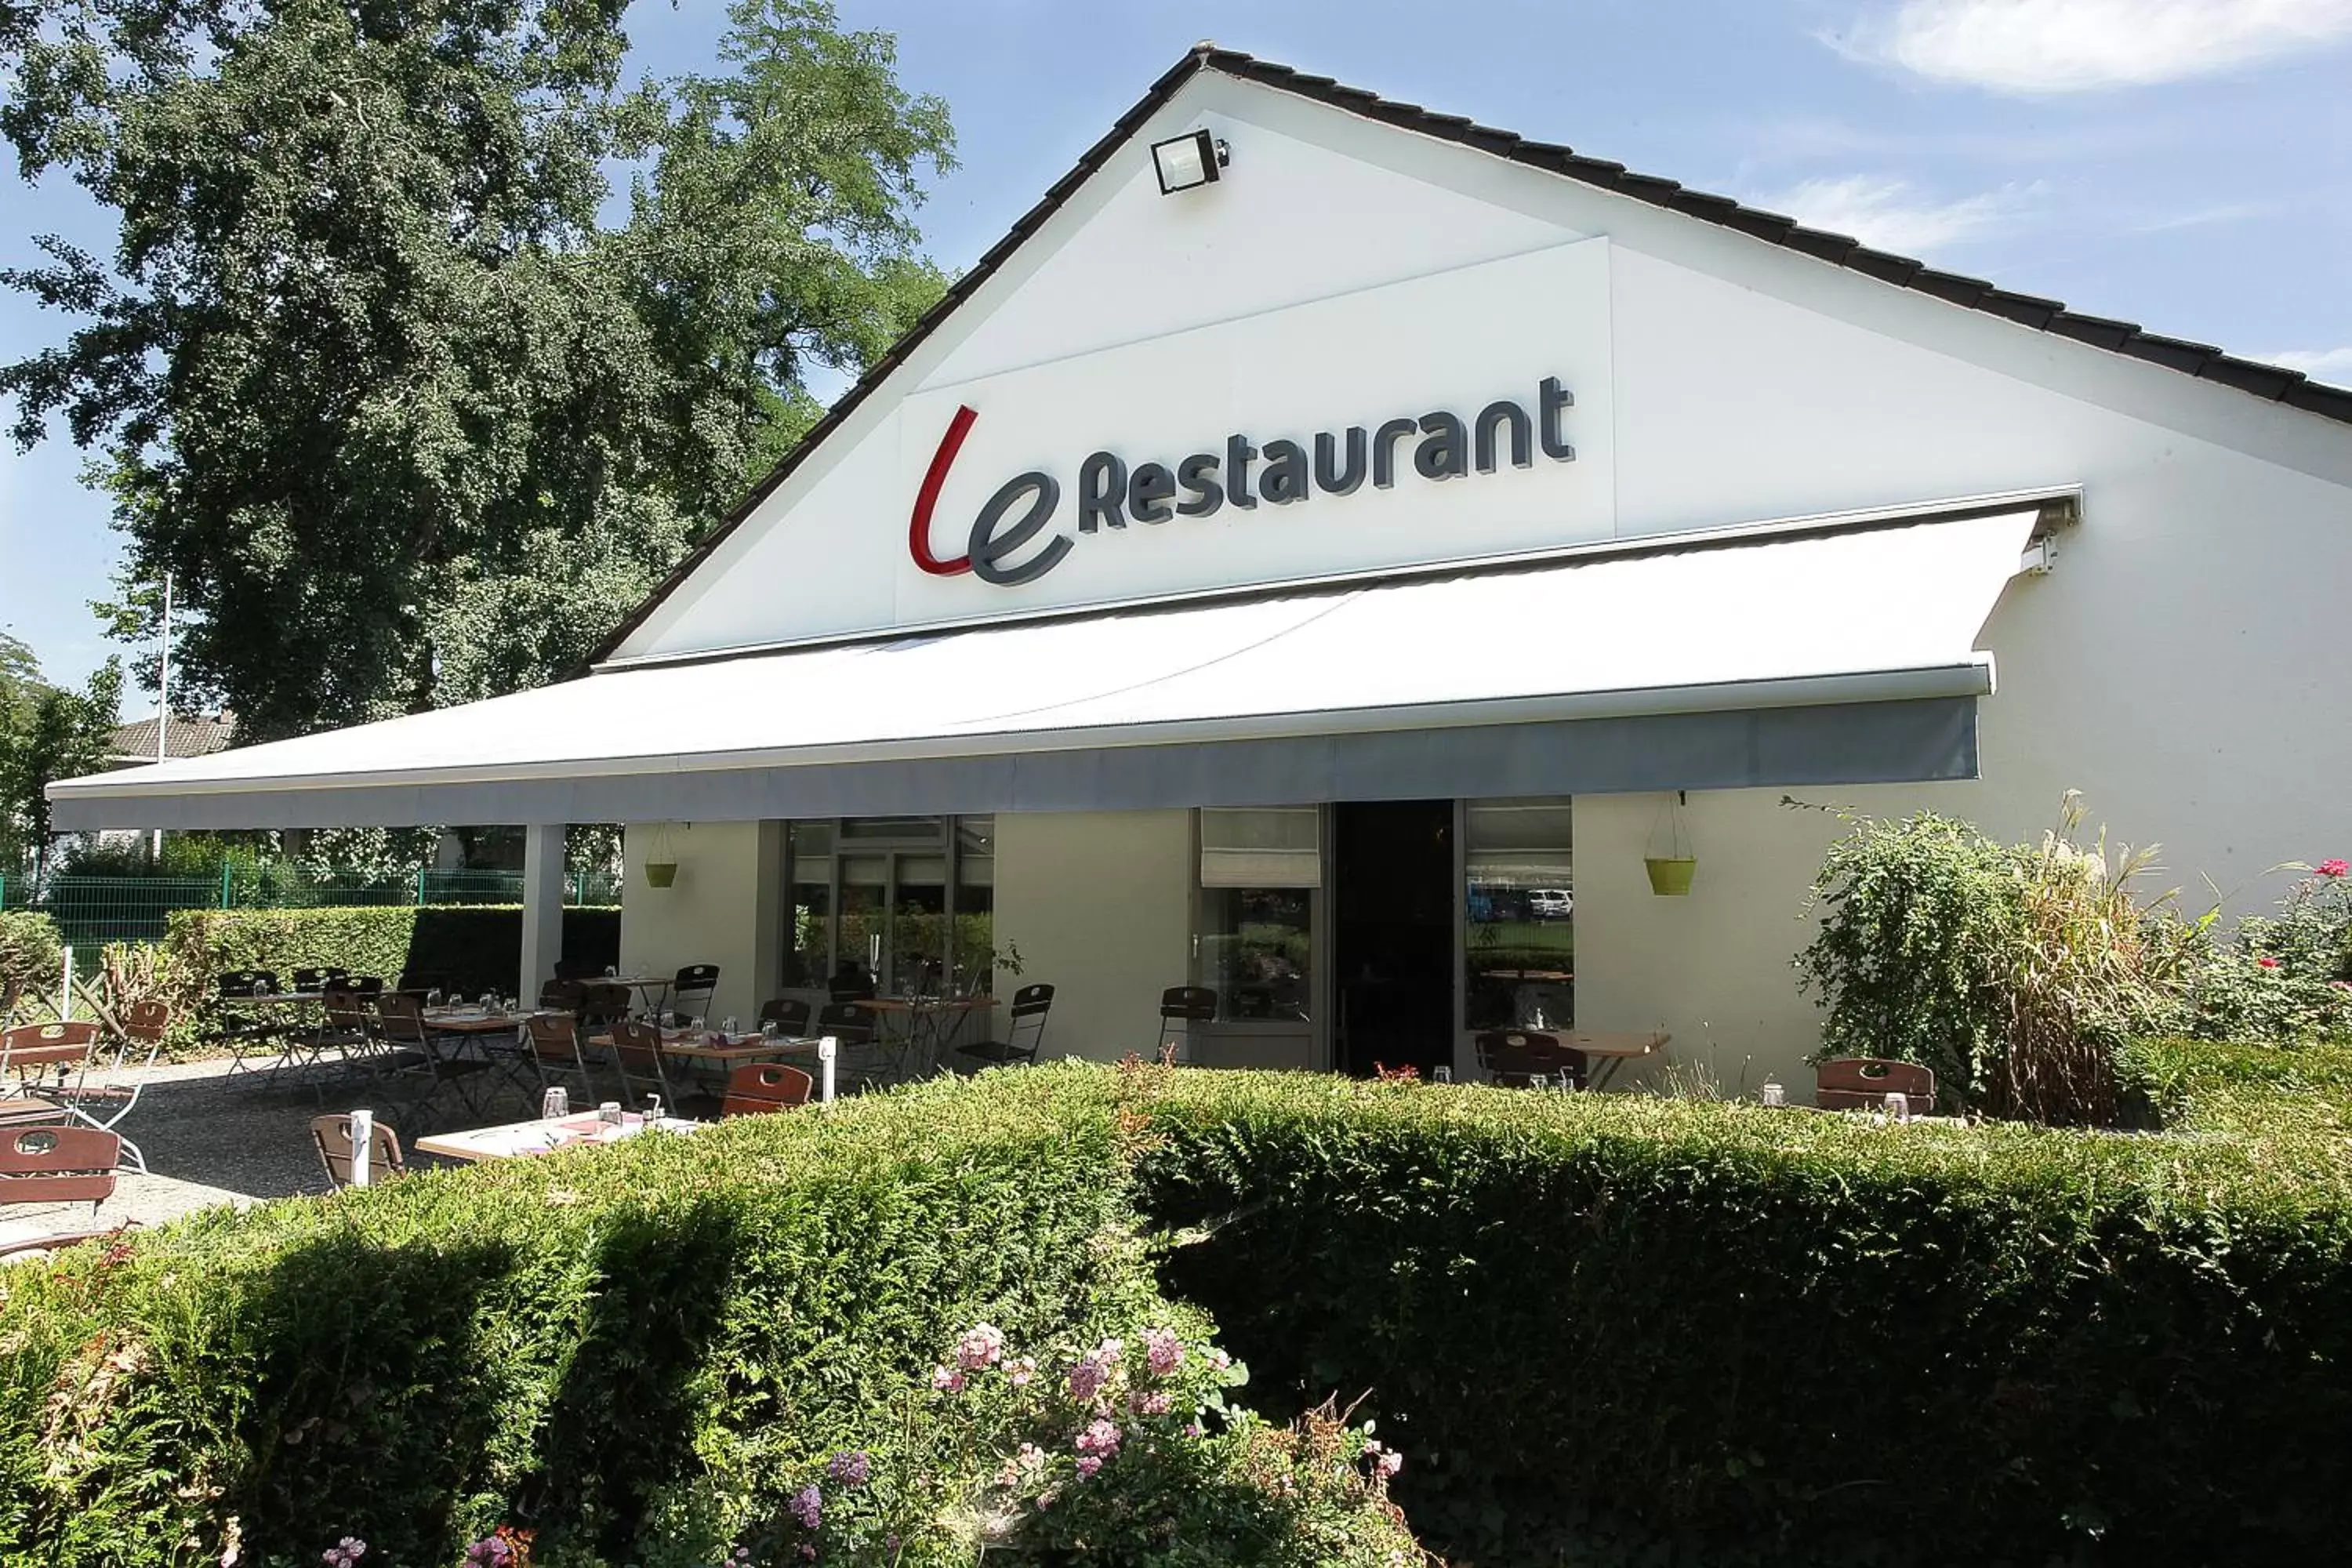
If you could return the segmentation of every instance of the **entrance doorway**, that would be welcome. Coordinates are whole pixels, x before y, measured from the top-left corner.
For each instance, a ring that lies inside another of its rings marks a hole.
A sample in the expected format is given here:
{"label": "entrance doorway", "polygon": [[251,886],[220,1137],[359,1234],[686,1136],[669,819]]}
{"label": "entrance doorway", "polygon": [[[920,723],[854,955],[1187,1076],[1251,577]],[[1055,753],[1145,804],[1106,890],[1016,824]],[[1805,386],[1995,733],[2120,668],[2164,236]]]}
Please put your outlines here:
{"label": "entrance doorway", "polygon": [[1455,864],[1452,800],[1337,804],[1333,806],[1332,1059],[1337,1071],[1369,1078],[1379,1066],[1417,1068],[1424,1078],[1453,1059],[1454,1026]]}

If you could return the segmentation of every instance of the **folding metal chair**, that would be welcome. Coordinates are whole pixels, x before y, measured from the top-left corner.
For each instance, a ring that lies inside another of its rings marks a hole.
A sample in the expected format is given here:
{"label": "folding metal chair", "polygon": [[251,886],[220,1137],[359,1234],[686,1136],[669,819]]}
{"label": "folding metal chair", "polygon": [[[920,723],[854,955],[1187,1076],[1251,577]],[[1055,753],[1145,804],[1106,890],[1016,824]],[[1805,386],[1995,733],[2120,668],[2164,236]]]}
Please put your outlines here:
{"label": "folding metal chair", "polygon": [[799,998],[777,997],[763,1003],[760,1010],[757,1022],[762,1029],[772,1024],[781,1034],[794,1037],[804,1037],[808,1035],[811,1008],[806,1001]]}
{"label": "folding metal chair", "polygon": [[671,1010],[688,1017],[706,1016],[719,977],[719,968],[717,964],[698,963],[685,966],[677,971],[671,989]]}
{"label": "folding metal chair", "polygon": [[820,1037],[833,1036],[837,1041],[836,1077],[860,1089],[876,1087],[887,1079],[894,1058],[893,1047],[878,1041],[875,1015],[856,1001],[831,1002],[820,1010],[814,1032]]}
{"label": "folding metal chair", "polygon": [[806,1105],[811,1097],[814,1082],[809,1072],[793,1066],[771,1063],[753,1063],[737,1067],[730,1076],[721,1110],[722,1119],[772,1112]]}
{"label": "folding metal chair", "polygon": [[583,1101],[593,1104],[596,1099],[595,1078],[580,1026],[574,1017],[560,1016],[536,1016],[526,1021],[528,1056],[538,1073],[541,1089],[561,1084],[570,1091],[574,1078]]}
{"label": "folding metal chair", "polygon": [[272,1057],[272,1068],[283,1063],[280,1043],[286,1022],[283,1018],[265,1016],[259,1008],[233,1005],[278,993],[277,974],[268,970],[254,969],[222,973],[215,979],[217,1020],[206,1041],[226,1047],[231,1053],[230,1075],[253,1070],[259,1053],[249,1048],[257,1046],[266,1047]]}
{"label": "folding metal chair", "polygon": [[[347,1112],[318,1116],[310,1122],[310,1130],[328,1179],[334,1189],[341,1190],[351,1185],[353,1158],[352,1118]],[[370,1184],[381,1177],[398,1177],[407,1173],[402,1150],[394,1129],[381,1121],[375,1121],[370,1141]]]}
{"label": "folding metal chair", "polygon": [[387,1062],[396,1080],[405,1080],[414,1090],[401,1099],[421,1119],[444,1089],[452,1092],[469,1113],[480,1114],[481,1109],[467,1086],[491,1067],[487,1058],[465,1057],[445,1047],[445,1042],[436,1037],[424,1020],[422,1005],[416,997],[404,992],[387,991],[377,999],[378,1036],[390,1054]]}
{"label": "folding metal chair", "polygon": [[[121,1141],[113,1133],[94,1128],[58,1125],[19,1128],[0,1132],[0,1205],[37,1203],[90,1203],[94,1223],[98,1208],[115,1192]],[[58,1243],[69,1238],[43,1238],[45,1242]]]}
{"label": "folding metal chair", "polygon": [[13,1073],[21,1088],[50,1098],[83,1071],[100,1037],[100,1026],[90,1019],[22,1025],[0,1030],[0,1079]]}
{"label": "folding metal chair", "polygon": [[[1160,1048],[1180,1043],[1175,1059],[1191,1059],[1194,1026],[1215,1019],[1219,1005],[1217,994],[1212,988],[1198,986],[1177,986],[1163,991],[1159,1010]],[[1181,1037],[1170,1034],[1171,1025],[1183,1025]]]}
{"label": "folding metal chair", "polygon": [[678,1101],[665,1063],[660,1029],[656,1025],[622,1017],[610,1026],[614,1062],[623,1088],[624,1103],[642,1103],[657,1094],[666,1105],[675,1106]]}
{"label": "folding metal chair", "polygon": [[[132,1004],[125,1010],[121,1029],[110,1044],[103,1039],[92,1043],[73,1079],[59,1084],[54,1098],[77,1121],[100,1131],[114,1132],[137,1105],[173,1017],[169,1004],[152,998]],[[117,1134],[137,1173],[148,1173],[143,1152],[133,1141]]]}
{"label": "folding metal chair", "polygon": [[1034,1061],[1039,1053],[1055,989],[1051,984],[1036,983],[1017,989],[1009,1009],[1006,1038],[1003,1041],[982,1041],[956,1047],[957,1053],[976,1064],[995,1066]]}

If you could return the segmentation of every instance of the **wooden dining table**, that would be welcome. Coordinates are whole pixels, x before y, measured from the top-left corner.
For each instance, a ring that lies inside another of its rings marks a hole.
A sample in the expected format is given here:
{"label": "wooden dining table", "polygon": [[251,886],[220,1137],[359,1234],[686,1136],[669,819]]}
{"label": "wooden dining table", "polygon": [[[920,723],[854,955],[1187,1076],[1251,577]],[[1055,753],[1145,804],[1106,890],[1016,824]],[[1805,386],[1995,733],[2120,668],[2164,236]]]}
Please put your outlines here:
{"label": "wooden dining table", "polygon": [[1625,1063],[1661,1053],[1673,1037],[1664,1031],[1640,1032],[1547,1031],[1561,1047],[1581,1052],[1593,1065],[1587,1087],[1596,1091],[1605,1088]]}

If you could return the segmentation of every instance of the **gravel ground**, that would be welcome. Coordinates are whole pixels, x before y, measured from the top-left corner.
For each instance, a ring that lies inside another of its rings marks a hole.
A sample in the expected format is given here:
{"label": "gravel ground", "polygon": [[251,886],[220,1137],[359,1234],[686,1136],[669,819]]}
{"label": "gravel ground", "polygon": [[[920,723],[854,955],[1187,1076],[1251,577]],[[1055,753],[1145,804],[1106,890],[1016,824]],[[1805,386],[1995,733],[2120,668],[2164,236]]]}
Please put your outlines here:
{"label": "gravel ground", "polygon": [[[322,1110],[383,1106],[386,1098],[381,1085],[353,1079],[331,1068],[284,1073],[274,1079],[249,1070],[231,1076],[226,1058],[157,1067],[147,1072],[142,1099],[117,1130],[145,1152],[149,1174],[124,1169],[113,1195],[92,1215],[85,1205],[0,1205],[0,1242],[132,1222],[152,1226],[207,1206],[329,1191],[310,1132],[308,1121]],[[536,1096],[510,1090],[477,1115],[454,1103],[437,1124],[396,1126],[405,1147],[418,1132],[523,1119],[537,1114]],[[430,1157],[411,1154],[411,1165],[436,1163]]]}

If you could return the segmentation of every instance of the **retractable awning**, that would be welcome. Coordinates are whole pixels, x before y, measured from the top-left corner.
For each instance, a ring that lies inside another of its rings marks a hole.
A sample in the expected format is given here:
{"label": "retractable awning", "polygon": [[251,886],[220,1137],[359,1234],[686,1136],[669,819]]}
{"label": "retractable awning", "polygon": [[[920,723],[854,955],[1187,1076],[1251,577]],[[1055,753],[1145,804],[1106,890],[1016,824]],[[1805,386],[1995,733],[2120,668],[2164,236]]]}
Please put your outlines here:
{"label": "retractable awning", "polygon": [[1937,780],[1975,775],[1975,700],[1992,690],[1991,659],[1972,646],[2035,528],[2036,506],[1668,544],[1625,552],[625,669],[482,702],[51,786],[58,826],[211,828],[675,820],[1237,805]]}

